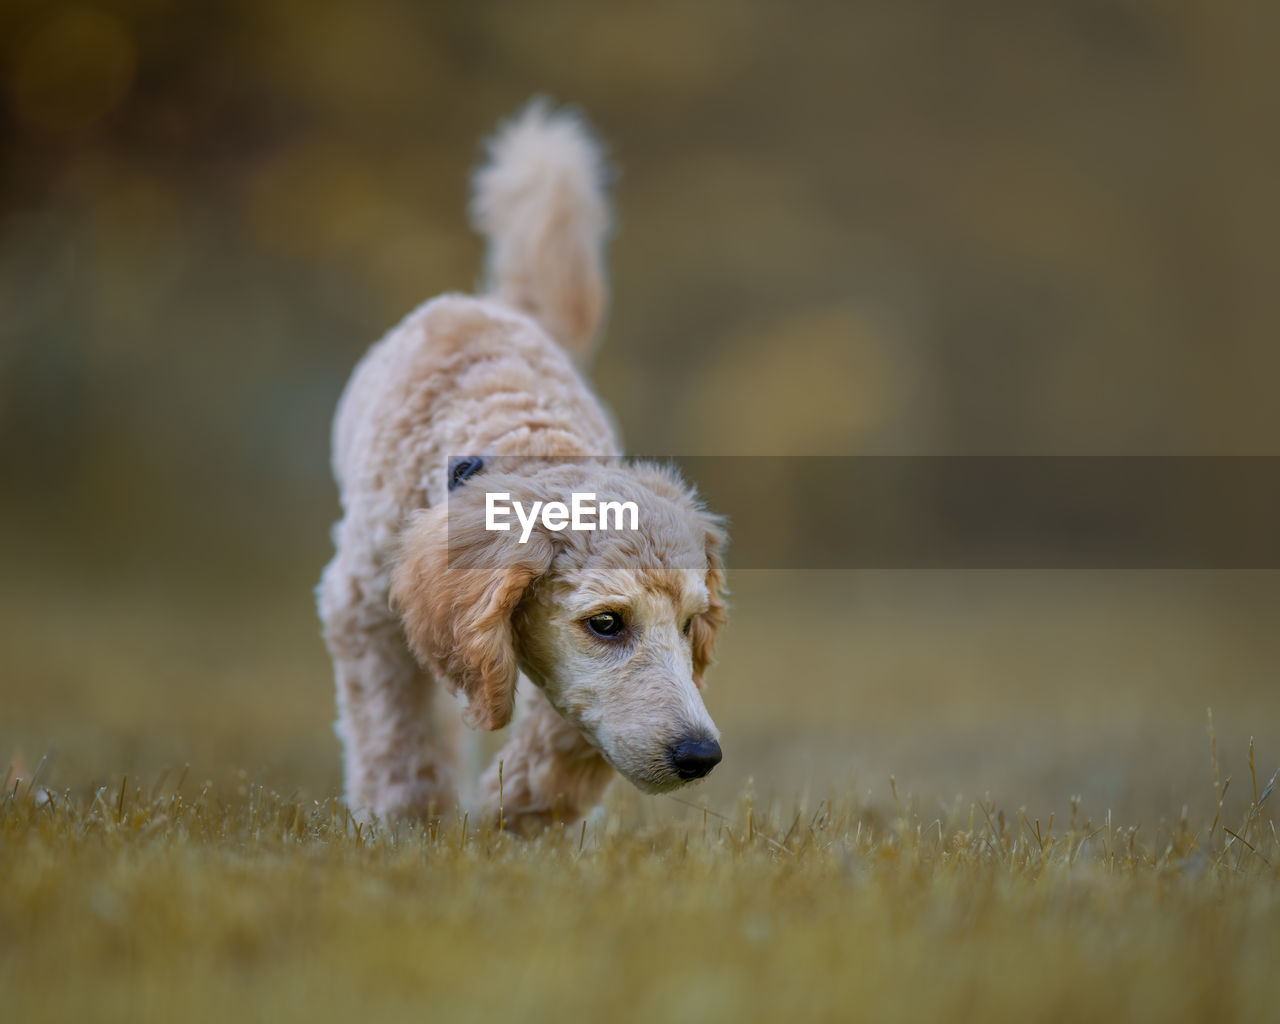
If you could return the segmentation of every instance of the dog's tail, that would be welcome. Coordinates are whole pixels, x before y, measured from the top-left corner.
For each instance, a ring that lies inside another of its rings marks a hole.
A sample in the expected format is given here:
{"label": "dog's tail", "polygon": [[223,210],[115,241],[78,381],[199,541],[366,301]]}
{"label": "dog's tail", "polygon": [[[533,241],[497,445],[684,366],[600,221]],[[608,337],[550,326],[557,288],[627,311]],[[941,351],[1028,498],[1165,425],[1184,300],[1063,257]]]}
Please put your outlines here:
{"label": "dog's tail", "polygon": [[489,141],[487,162],[474,173],[471,212],[473,225],[487,240],[487,292],[530,314],[580,362],[590,356],[608,297],[602,248],[611,223],[604,183],[605,169],[602,150],[580,117],[566,110],[555,110],[541,97],[502,125]]}

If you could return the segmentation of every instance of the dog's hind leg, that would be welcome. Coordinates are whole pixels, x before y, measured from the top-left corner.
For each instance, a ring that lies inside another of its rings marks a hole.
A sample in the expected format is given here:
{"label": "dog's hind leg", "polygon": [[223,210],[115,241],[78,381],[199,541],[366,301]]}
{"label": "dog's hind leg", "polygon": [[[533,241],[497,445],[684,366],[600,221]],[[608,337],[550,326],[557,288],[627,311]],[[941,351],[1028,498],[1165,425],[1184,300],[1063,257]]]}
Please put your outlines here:
{"label": "dog's hind leg", "polygon": [[318,591],[318,602],[327,644],[335,665],[338,713],[337,731],[344,745],[345,782],[348,805],[357,817],[423,816],[442,813],[454,807],[453,779],[447,758],[436,744],[432,719],[431,680],[406,649],[398,620],[387,606],[385,575],[372,558],[359,558],[339,542],[339,553],[325,570]]}
{"label": "dog's hind leg", "polygon": [[556,821],[572,821],[585,815],[599,800],[615,773],[596,749],[553,708],[541,691],[524,678],[520,679],[518,712],[509,738],[479,782],[484,809],[496,822],[500,818],[507,829],[522,832],[540,828]]}

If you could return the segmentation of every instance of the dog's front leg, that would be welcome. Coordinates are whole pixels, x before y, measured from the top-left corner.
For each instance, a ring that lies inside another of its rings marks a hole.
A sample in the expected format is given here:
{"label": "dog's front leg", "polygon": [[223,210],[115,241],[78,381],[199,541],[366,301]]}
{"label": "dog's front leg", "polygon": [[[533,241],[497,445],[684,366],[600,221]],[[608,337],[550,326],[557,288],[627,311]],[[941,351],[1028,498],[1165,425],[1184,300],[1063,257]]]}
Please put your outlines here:
{"label": "dog's front leg", "polygon": [[337,730],[344,744],[346,798],[356,817],[420,817],[447,812],[454,804],[454,782],[447,757],[437,745],[432,719],[430,695],[433,683],[405,647],[399,622],[388,612],[384,586],[372,558],[361,561],[343,552],[327,567],[319,591],[319,606],[335,668],[339,716]]}
{"label": "dog's front leg", "polygon": [[541,693],[526,679],[521,679],[520,708],[509,739],[481,779],[481,794],[486,811],[511,831],[532,832],[557,821],[571,821],[583,816],[598,802],[614,771],[573,725],[565,721]]}

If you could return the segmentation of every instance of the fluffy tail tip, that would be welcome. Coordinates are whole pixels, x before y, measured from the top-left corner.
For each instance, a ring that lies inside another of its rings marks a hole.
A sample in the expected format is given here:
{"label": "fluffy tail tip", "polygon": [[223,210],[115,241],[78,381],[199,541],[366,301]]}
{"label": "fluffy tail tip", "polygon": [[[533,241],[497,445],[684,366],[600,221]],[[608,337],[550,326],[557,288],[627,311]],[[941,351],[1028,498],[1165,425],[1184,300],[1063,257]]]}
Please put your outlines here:
{"label": "fluffy tail tip", "polygon": [[569,109],[555,109],[545,98],[537,98],[499,128],[488,142],[486,162],[475,172],[470,210],[473,225],[487,240],[487,292],[532,315],[555,338],[580,360],[590,354],[608,300],[603,250],[611,219],[605,191],[605,163],[602,149],[581,117]]}

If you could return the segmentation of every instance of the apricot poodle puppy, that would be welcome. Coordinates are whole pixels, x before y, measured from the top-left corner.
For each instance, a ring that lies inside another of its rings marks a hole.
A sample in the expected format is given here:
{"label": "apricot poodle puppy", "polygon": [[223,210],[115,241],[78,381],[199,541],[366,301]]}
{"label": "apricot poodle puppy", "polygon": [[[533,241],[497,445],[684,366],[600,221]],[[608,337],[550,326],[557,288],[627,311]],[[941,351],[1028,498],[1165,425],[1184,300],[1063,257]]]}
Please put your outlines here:
{"label": "apricot poodle puppy", "polygon": [[[501,792],[503,821],[513,829],[582,815],[598,801],[615,770],[645,792],[666,792],[707,774],[721,758],[717,731],[699,691],[724,619],[723,527],[672,469],[624,459],[614,424],[579,369],[591,353],[606,301],[603,249],[609,222],[600,149],[578,117],[537,101],[499,129],[473,182],[472,220],[487,240],[487,285],[481,296],[445,295],[424,304],[369,350],[356,369],[337,408],[333,462],[344,514],[334,529],[336,552],[317,589],[319,608],[336,673],[339,735],[344,745],[346,797],[357,816],[423,816],[447,811],[458,804],[453,714],[477,729],[497,730],[517,718],[505,744],[479,782],[483,808],[496,817]],[[538,522],[530,529],[494,530],[487,518],[491,494],[522,503],[568,501],[574,493],[635,504],[634,529],[573,530]],[[438,685],[462,697],[453,703],[434,699]]]}

